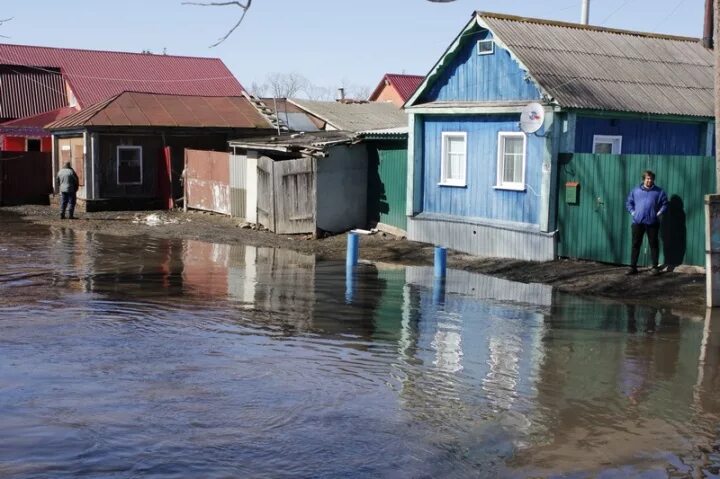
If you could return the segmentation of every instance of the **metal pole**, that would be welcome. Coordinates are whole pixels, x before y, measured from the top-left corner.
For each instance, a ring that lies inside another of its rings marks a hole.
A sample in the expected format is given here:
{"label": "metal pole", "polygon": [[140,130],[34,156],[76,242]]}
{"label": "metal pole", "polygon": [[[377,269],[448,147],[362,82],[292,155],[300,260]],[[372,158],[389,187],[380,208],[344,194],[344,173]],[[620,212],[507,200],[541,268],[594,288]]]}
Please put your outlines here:
{"label": "metal pole", "polygon": [[704,25],[703,42],[703,46],[708,49],[713,48],[714,38],[714,0],[706,0],[705,4]]}
{"label": "metal pole", "polygon": [[446,274],[446,254],[447,250],[443,247],[435,247],[434,262],[434,278],[445,278]]}
{"label": "metal pole", "polygon": [[590,0],[582,0],[581,20],[581,24],[588,25],[589,23],[589,16]]}
{"label": "metal pole", "polygon": [[353,268],[357,263],[359,254],[359,237],[356,233],[348,233],[346,264],[347,268]]}

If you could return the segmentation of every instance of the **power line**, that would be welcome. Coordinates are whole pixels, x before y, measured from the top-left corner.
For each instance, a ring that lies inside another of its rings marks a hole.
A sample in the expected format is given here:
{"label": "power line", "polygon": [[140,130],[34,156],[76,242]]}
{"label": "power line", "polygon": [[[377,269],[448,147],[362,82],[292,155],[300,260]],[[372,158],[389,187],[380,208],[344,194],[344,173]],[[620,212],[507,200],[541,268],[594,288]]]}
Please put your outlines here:
{"label": "power line", "polygon": [[625,0],[622,4],[609,14],[601,23],[600,21],[600,25],[604,25],[607,20],[608,20],[619,11],[628,4],[631,0]]}

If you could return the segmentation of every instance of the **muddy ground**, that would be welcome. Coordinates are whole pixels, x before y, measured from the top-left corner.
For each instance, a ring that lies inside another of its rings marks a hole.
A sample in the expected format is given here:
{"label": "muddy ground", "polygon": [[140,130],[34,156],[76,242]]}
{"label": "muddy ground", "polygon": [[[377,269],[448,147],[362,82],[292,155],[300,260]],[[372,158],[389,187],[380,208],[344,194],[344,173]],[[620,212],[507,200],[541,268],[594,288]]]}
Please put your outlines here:
{"label": "muddy ground", "polygon": [[[561,291],[580,295],[602,297],[698,313],[705,310],[705,274],[694,269],[666,272],[658,276],[652,276],[646,270],[635,276],[625,276],[626,267],[593,262],[565,259],[549,262],[537,262],[479,257],[448,251],[448,267],[486,274],[526,283],[532,282],[548,284]],[[249,228],[237,219],[215,214],[196,211],[105,212],[83,213],[75,220],[60,220],[56,208],[48,206],[27,205],[0,208],[0,224],[4,214],[18,215],[36,224],[55,225],[118,235],[146,235],[155,237],[189,239],[228,244],[247,244],[292,249],[300,252],[316,254],[319,259],[345,259],[346,235],[339,235],[316,239],[308,235],[279,235]],[[433,265],[433,245],[414,242],[383,233],[360,237],[360,259],[408,265]]]}

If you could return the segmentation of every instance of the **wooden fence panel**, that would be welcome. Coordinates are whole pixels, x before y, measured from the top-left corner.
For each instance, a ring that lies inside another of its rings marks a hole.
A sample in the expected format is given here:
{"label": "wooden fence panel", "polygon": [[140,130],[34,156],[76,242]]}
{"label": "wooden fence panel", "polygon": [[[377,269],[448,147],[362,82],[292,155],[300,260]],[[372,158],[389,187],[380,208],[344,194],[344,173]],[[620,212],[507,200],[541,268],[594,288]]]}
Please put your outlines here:
{"label": "wooden fence panel", "polygon": [[315,233],[315,176],[312,158],[301,158],[292,160],[280,161],[275,164],[275,180],[277,196],[276,201],[276,213],[275,218],[277,233],[287,234],[308,233]]}
{"label": "wooden fence panel", "polygon": [[258,158],[257,171],[258,175],[257,182],[257,222],[273,232],[276,232],[275,215],[274,167],[275,161],[265,156]]}

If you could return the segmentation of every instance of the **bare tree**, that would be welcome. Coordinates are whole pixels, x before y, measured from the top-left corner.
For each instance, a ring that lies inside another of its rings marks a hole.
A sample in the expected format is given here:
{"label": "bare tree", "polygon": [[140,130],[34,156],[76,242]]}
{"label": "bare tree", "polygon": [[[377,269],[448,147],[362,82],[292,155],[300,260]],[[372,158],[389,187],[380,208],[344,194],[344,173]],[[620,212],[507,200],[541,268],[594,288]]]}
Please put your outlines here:
{"label": "bare tree", "polygon": [[268,83],[258,83],[253,81],[250,86],[250,93],[254,96],[260,98],[265,97],[269,88]]}
{"label": "bare tree", "polygon": [[[11,18],[0,19],[0,26],[1,26],[7,22],[13,19],[13,17],[9,17]],[[0,35],[1,38],[9,38],[9,37],[4,35]]]}
{"label": "bare tree", "polygon": [[183,5],[208,6],[228,6],[233,5],[242,9],[242,13],[239,19],[231,29],[222,37],[209,47],[212,48],[218,45],[226,40],[239,26],[241,24],[251,5],[252,0],[245,0],[244,4],[239,1],[213,2],[182,2]]}
{"label": "bare tree", "polygon": [[329,87],[316,85],[310,83],[303,89],[303,93],[307,96],[308,99],[318,101],[330,101],[334,100],[334,90]]}
{"label": "bare tree", "polygon": [[265,84],[266,83],[270,92],[274,98],[288,98],[296,96],[300,92],[305,91],[310,83],[305,77],[297,73],[270,73],[266,78]]}

